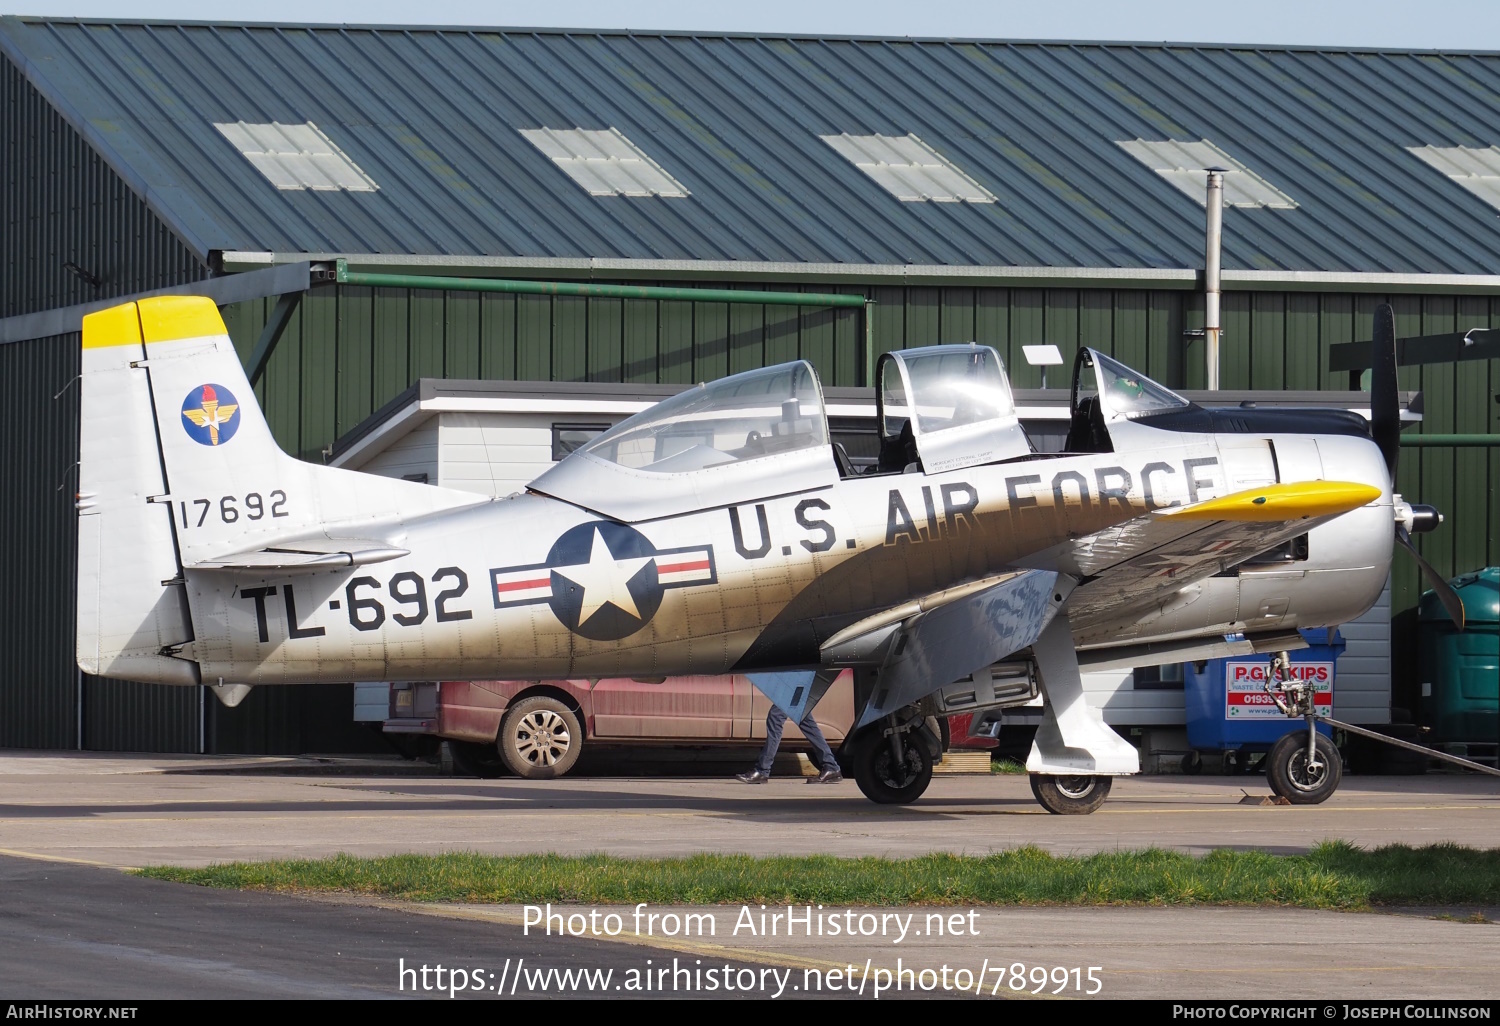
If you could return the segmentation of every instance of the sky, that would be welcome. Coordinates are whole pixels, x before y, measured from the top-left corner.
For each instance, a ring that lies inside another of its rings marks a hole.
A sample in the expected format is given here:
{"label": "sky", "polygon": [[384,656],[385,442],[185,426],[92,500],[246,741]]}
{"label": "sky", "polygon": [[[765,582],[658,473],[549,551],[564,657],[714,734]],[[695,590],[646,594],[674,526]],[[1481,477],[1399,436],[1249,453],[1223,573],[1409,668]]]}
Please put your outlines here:
{"label": "sky", "polygon": [[545,4],[504,0],[444,0],[442,4],[420,5],[392,0],[324,0],[315,6],[301,0],[123,0],[0,0],[0,13],[107,18],[343,23],[434,24],[483,26],[617,28],[855,35],[1209,42],[1500,50],[1500,1],[1483,0],[1258,0],[1254,3],[1213,3],[1202,0],[950,0],[929,4],[900,0],[758,0],[752,3],[710,3],[675,0],[552,0]]}

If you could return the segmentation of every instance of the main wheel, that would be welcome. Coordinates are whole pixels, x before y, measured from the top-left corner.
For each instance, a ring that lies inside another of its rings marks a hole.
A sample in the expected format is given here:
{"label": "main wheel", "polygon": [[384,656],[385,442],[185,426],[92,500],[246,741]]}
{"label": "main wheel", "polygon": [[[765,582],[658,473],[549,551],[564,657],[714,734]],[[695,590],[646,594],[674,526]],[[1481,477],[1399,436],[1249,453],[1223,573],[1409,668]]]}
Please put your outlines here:
{"label": "main wheel", "polygon": [[504,774],[505,768],[495,745],[449,739],[447,743],[455,772],[461,776],[470,776],[488,779],[498,778]]}
{"label": "main wheel", "polygon": [[1294,804],[1319,804],[1331,797],[1341,781],[1342,765],[1340,754],[1331,739],[1321,733],[1317,734],[1316,743],[1317,765],[1309,767],[1307,756],[1307,739],[1305,731],[1298,730],[1285,735],[1274,745],[1265,761],[1268,783],[1273,792]]}
{"label": "main wheel", "polygon": [[523,699],[510,706],[502,721],[497,741],[500,757],[511,771],[524,779],[552,779],[566,774],[578,760],[583,740],[579,722],[573,710],[556,698],[543,695]]}
{"label": "main wheel", "polygon": [[870,729],[866,736],[858,739],[851,759],[856,782],[861,791],[869,800],[881,804],[908,804],[920,798],[931,782],[934,760],[932,752],[940,746],[924,726],[901,734],[902,760],[899,764],[893,758],[889,741],[878,729]]}
{"label": "main wheel", "polygon": [[1030,774],[1031,790],[1038,801],[1049,813],[1061,815],[1082,815],[1094,813],[1107,797],[1112,787],[1112,776],[1076,775],[1062,776],[1038,774]]}

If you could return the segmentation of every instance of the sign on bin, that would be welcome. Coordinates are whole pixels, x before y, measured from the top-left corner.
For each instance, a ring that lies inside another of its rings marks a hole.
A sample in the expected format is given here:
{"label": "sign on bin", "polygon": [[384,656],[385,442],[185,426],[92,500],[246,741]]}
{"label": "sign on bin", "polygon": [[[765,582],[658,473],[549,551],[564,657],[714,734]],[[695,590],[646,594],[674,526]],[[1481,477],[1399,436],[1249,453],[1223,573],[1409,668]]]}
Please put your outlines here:
{"label": "sign on bin", "polygon": [[[1237,720],[1250,719],[1278,719],[1285,718],[1265,688],[1270,668],[1270,661],[1228,661],[1225,665],[1226,678],[1225,707],[1225,718]],[[1293,662],[1289,670],[1295,678],[1315,682],[1314,705],[1315,715],[1326,717],[1332,714],[1335,667],[1334,662]]]}

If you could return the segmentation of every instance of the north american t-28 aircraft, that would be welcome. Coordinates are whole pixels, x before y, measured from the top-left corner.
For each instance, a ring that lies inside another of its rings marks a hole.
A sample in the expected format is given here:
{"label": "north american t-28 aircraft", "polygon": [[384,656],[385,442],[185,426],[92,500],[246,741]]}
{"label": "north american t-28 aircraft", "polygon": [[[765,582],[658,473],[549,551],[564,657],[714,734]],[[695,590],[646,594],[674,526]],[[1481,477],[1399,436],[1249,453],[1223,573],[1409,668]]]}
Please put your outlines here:
{"label": "north american t-28 aircraft", "polygon": [[[276,445],[215,306],[207,298],[158,296],[88,315],[83,324],[77,657],[89,674],[212,688],[226,700],[256,685],[326,682],[744,674],[795,722],[817,703],[837,673],[854,668],[856,725],[841,754],[870,799],[909,803],[924,792],[940,754],[929,715],[1044,700],[1044,717],[1026,763],[1037,799],[1051,812],[1093,812],[1117,775],[1139,772],[1138,754],[1085,703],[1079,667],[1132,666],[1301,647],[1297,628],[1347,623],[1374,604],[1388,577],[1393,545],[1440,518],[1392,493],[1399,416],[1391,312],[1378,313],[1371,421],[1342,410],[1204,409],[1096,350],[1080,349],[1074,367],[1070,432],[1063,453],[1037,453],[1022,428],[1000,356],[986,345],[937,345],[881,355],[875,373],[880,459],[862,470],[831,440],[817,373],[803,360],[701,383],[617,425],[504,499],[304,463]],[[1337,783],[1338,755],[1323,737],[1287,754],[1293,800],[1318,801]]]}

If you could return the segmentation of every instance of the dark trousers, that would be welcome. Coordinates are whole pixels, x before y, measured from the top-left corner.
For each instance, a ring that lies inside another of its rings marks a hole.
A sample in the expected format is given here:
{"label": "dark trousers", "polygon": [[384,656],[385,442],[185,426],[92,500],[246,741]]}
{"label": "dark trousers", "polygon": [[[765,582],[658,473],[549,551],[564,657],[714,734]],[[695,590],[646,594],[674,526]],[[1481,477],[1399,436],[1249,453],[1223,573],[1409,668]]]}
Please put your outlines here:
{"label": "dark trousers", "polygon": [[[767,737],[755,766],[756,771],[770,774],[773,762],[779,747],[787,716],[779,707],[772,705],[766,719]],[[809,711],[799,723],[798,727],[813,747],[813,760],[820,772],[838,767],[833,753],[812,715]]]}

